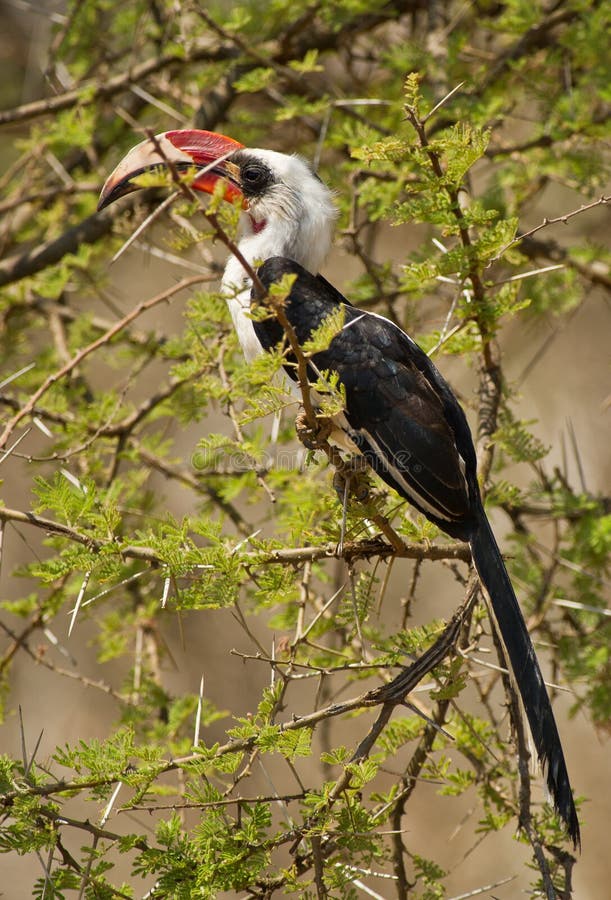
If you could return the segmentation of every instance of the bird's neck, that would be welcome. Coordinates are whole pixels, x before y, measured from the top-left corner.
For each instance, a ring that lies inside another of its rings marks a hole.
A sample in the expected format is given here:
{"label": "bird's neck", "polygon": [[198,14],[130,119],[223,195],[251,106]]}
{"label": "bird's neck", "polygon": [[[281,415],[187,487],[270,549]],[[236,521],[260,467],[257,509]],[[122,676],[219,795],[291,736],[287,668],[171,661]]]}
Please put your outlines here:
{"label": "bird's neck", "polygon": [[[251,269],[256,269],[258,265],[273,256],[287,257],[298,262],[315,275],[330,251],[333,231],[334,219],[328,216],[295,218],[275,216],[271,220],[255,221],[249,215],[245,215],[241,224],[241,235],[237,245],[242,256]],[[227,262],[222,282],[223,291],[228,294],[238,289],[240,293],[247,287],[250,291],[251,277],[238,258],[232,255]]]}
{"label": "bird's neck", "polygon": [[[287,218],[275,217],[267,221],[254,222],[249,216],[244,216],[241,228],[241,237],[238,242],[238,249],[251,270],[255,270],[264,261],[275,256],[287,257],[298,262],[315,275],[330,251],[333,229],[334,217],[323,217]],[[240,343],[247,359],[251,359],[260,352],[260,346],[254,334],[251,320],[246,314],[250,306],[250,296],[252,284],[251,276],[236,256],[231,255],[226,265],[220,288],[226,297]]]}

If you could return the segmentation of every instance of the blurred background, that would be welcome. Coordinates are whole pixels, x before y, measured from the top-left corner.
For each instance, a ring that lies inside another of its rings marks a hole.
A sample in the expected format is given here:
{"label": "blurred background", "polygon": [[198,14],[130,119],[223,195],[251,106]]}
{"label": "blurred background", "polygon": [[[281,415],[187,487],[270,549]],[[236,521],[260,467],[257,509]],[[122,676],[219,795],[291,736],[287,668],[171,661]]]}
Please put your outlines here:
{"label": "blurred background", "polygon": [[[551,450],[545,467],[560,470],[571,485],[592,495],[609,496],[611,469],[609,410],[609,338],[611,321],[609,268],[601,263],[598,278],[586,278],[581,298],[563,315],[517,316],[504,327],[500,339],[505,378],[512,386],[515,415],[534,424],[536,437]],[[127,660],[99,661],[96,618],[83,618],[67,640],[67,616],[52,625],[62,648],[51,647],[48,633],[34,632],[28,653],[15,653],[7,689],[7,715],[0,732],[1,752],[21,757],[23,735],[30,755],[41,732],[37,758],[45,760],[56,746],[106,736],[118,718],[115,698],[85,685],[83,678],[120,685],[130,676]],[[167,613],[163,623],[164,658],[160,663],[164,689],[173,697],[197,692],[204,673],[206,696],[220,708],[242,716],[252,712],[269,677],[268,667],[228,654],[231,647],[246,655],[256,651],[230,609]],[[515,880],[481,895],[508,898],[525,895],[521,863],[529,854],[505,832],[495,838],[494,853],[487,841],[472,846],[472,833],[459,825],[474,812],[465,798],[454,800],[455,833],[448,832],[446,801],[427,783],[414,796],[407,825],[413,851],[448,862],[447,897],[466,896],[469,889],[515,876]],[[570,718],[571,686],[554,703],[575,792],[589,798],[582,812],[583,853],[574,871],[574,897],[596,900],[607,897],[611,868],[607,844],[611,809],[611,760],[606,728],[595,727],[583,711]],[[0,5],[0,107],[7,110],[49,95],[49,83],[58,91],[61,64],[48,73],[58,32],[80,4],[32,3],[4,0]],[[130,249],[107,272],[106,293],[122,312],[176,282],[177,267],[141,249]],[[0,574],[0,593],[4,601],[20,598],[37,583],[14,575],[20,568],[46,553],[43,531],[14,524],[5,528]],[[458,598],[452,574],[438,566],[424,565],[410,621],[416,624],[450,616]],[[602,205],[544,233],[561,250],[575,243],[598,245],[609,241],[609,207]],[[521,231],[574,209],[587,200],[576,188],[550,180],[527,207]],[[379,225],[370,235],[368,253],[381,262],[401,262],[421,241],[420,227]],[[32,464],[14,454],[2,468],[2,505],[25,511],[32,507]],[[223,430],[225,417],[214,409],[204,421],[167,423],[165,436],[173,440],[173,456],[189,461],[202,434]],[[13,854],[2,856],[2,896],[16,900],[32,895],[32,884],[41,874],[32,855],[22,858]],[[194,511],[194,496],[189,486],[152,472],[147,486],[177,519]],[[395,563],[381,614],[389,629],[400,627],[402,602],[414,563],[401,559]],[[323,273],[339,289],[362,272],[347,237],[341,235]],[[185,324],[182,298],[139,319],[139,330],[180,336]],[[24,140],[32,140],[28,121],[4,124],[0,129],[0,176],[14,165]],[[438,365],[471,408],[478,377],[458,356],[445,356]],[[424,333],[443,326],[448,300],[442,294],[418,309],[418,326]],[[364,716],[331,723],[329,738],[350,745],[362,737]],[[108,307],[93,290],[88,296],[81,288],[70,304],[95,316],[109,317]],[[394,27],[408,34],[416,18],[426,16],[428,4],[413,4],[403,17],[398,13]],[[295,143],[293,135],[285,142],[286,124],[272,124],[266,146],[282,149]],[[43,455],[50,444],[43,431],[32,432],[26,454]],[[271,632],[260,616],[248,624],[263,646],[270,648]],[[146,239],[147,246],[164,248],[168,220],[155,226]],[[531,476],[527,466],[514,465],[503,476],[526,488]],[[97,363],[87,369],[92,384],[99,389],[109,377],[108,369]],[[3,611],[7,630],[2,634],[3,655],[17,630],[15,618]],[[300,760],[299,773],[306,783],[317,778],[318,762]],[[271,791],[268,774],[262,770],[253,775],[252,793]],[[292,790],[289,771],[273,774],[273,790]],[[35,653],[52,656],[64,675],[38,664]],[[510,526],[507,517],[497,512],[493,520],[500,539]],[[223,739],[223,722],[210,725],[205,740]],[[131,403],[146,395],[147,381],[130,387]],[[220,263],[224,255],[221,248],[204,247],[206,258]],[[101,172],[94,166],[86,177],[97,190],[101,185]],[[155,117],[162,127],[175,127],[174,122],[157,107]],[[149,828],[146,813],[126,813],[141,828]],[[503,134],[519,143],[521,127],[514,122]],[[201,255],[197,248],[185,251],[184,258],[199,266]],[[309,711],[313,692],[303,685],[303,711]],[[13,358],[7,370],[0,360],[0,381],[16,369]],[[340,67],[340,57],[329,63],[324,78]],[[378,896],[391,897],[394,891],[377,886]],[[155,379],[159,370],[153,362],[146,379]],[[542,525],[541,540],[554,525]],[[130,874],[123,860],[124,878]]]}

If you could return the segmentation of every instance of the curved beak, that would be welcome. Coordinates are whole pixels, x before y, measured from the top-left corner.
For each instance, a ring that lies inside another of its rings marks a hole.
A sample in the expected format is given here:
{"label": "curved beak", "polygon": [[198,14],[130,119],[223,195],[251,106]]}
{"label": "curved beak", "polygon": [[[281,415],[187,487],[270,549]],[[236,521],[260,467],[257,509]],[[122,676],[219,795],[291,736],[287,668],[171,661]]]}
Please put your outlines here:
{"label": "curved beak", "polygon": [[245,146],[225,135],[199,130],[191,129],[164,132],[133,147],[121,161],[105,182],[99,199],[98,210],[102,210],[119,198],[140,188],[132,180],[137,176],[158,168],[170,168],[180,171],[195,168],[199,170],[190,186],[195,190],[212,193],[220,179],[226,180],[225,199],[231,201],[243,197],[239,176],[239,168],[229,160],[229,156]]}

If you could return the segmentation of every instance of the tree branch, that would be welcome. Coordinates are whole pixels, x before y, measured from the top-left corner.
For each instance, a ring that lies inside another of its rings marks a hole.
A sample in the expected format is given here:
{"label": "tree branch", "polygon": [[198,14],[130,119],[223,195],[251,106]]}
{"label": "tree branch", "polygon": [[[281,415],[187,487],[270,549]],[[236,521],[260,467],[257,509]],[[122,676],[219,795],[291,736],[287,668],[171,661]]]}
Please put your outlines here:
{"label": "tree branch", "polygon": [[43,383],[30,397],[21,409],[13,417],[5,427],[0,437],[0,449],[5,446],[14,429],[22,419],[31,413],[39,399],[57,382],[67,375],[89,355],[107,343],[144,312],[164,302],[168,301],[175,295],[185,289],[201,282],[205,276],[198,275],[183,279],[176,284],[137,306],[88,346],[80,350],[61,368],[47,377]]}
{"label": "tree branch", "polygon": [[601,259],[596,259],[589,262],[583,262],[571,254],[568,250],[552,239],[542,240],[534,238],[521,233],[516,239],[519,243],[519,251],[530,259],[543,259],[562,264],[578,272],[581,276],[595,285],[611,290],[611,272],[609,264]]}
{"label": "tree branch", "polygon": [[0,287],[35,274],[58,262],[67,254],[76,254],[81,245],[94,243],[109,233],[118,211],[109,209],[90,216],[68,229],[57,238],[49,240],[30,249],[0,261]]}
{"label": "tree branch", "polygon": [[[240,555],[249,566],[266,566],[272,564],[292,565],[304,562],[326,559],[344,559],[348,561],[377,557],[384,558],[390,555],[410,559],[470,561],[470,551],[467,544],[456,543],[445,545],[411,543],[405,542],[399,550],[382,541],[368,540],[360,542],[345,542],[341,553],[336,544],[277,549],[261,552],[255,551]],[[61,523],[29,512],[0,507],[0,522],[15,522],[32,525],[52,535],[63,537],[87,547],[96,552],[105,548],[116,547],[117,553],[124,559],[130,558],[144,560],[158,566],[165,565],[164,560],[151,547],[126,545],[117,542],[100,540]]]}
{"label": "tree branch", "polygon": [[494,257],[490,259],[488,265],[491,265],[502,257],[508,249],[520,243],[545,228],[559,223],[566,224],[574,217],[600,205],[604,205],[611,202],[611,196],[606,195],[602,195],[596,200],[582,205],[577,209],[553,218],[545,217],[541,223],[533,228],[519,235],[502,247]]}
{"label": "tree branch", "polygon": [[215,49],[211,48],[209,37],[205,36],[186,48],[184,53],[173,52],[152,57],[143,62],[131,67],[126,71],[106,79],[98,78],[90,84],[80,84],[78,88],[41,100],[31,102],[8,110],[0,111],[0,126],[10,124],[21,123],[38,117],[57,113],[77,105],[87,105],[107,100],[126,90],[132,85],[140,85],[151,75],[173,66],[183,67],[190,62],[203,62],[214,63],[229,59],[237,55],[233,45],[220,46]]}

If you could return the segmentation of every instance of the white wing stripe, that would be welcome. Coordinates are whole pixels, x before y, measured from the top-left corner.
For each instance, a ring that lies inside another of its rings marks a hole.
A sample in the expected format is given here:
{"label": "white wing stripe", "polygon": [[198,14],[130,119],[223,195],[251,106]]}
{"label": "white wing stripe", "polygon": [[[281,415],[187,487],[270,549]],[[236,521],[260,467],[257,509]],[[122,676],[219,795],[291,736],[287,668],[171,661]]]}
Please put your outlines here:
{"label": "white wing stripe", "polygon": [[366,438],[380,462],[385,468],[396,482],[401,486],[408,496],[413,498],[418,505],[426,512],[437,518],[443,519],[447,521],[454,521],[454,518],[446,514],[437,507],[433,506],[408,483],[400,470],[393,464],[391,456],[383,451],[380,445],[366,429],[358,429]]}

